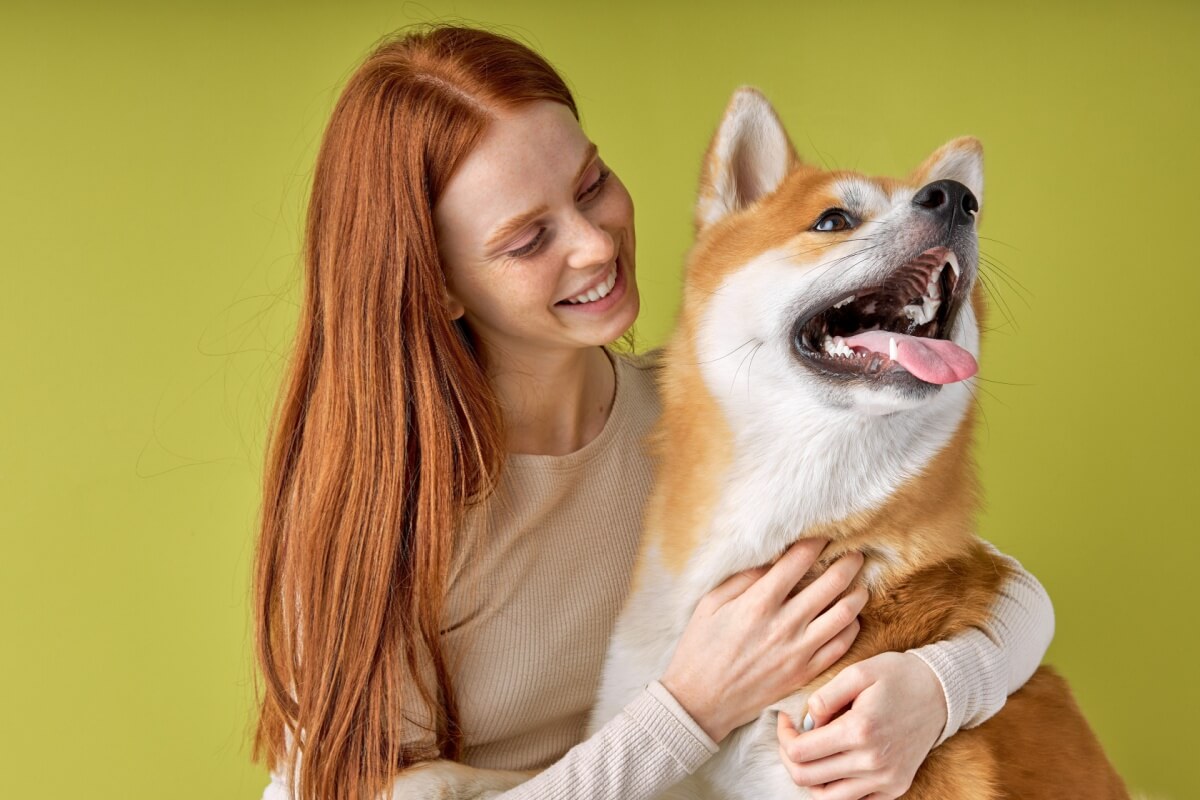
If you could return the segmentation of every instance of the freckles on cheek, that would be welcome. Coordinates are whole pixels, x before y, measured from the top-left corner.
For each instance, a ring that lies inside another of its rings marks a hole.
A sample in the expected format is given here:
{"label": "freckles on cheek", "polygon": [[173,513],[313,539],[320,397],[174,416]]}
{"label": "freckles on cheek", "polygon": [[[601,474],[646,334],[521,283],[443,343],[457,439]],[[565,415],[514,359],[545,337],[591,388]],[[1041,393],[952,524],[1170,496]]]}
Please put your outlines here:
{"label": "freckles on cheek", "polygon": [[532,316],[536,315],[549,306],[553,306],[553,294],[549,291],[541,292],[535,286],[531,286],[524,282],[511,282],[506,285],[493,286],[488,293],[486,299],[489,314],[495,318],[507,320],[511,325],[520,326]]}

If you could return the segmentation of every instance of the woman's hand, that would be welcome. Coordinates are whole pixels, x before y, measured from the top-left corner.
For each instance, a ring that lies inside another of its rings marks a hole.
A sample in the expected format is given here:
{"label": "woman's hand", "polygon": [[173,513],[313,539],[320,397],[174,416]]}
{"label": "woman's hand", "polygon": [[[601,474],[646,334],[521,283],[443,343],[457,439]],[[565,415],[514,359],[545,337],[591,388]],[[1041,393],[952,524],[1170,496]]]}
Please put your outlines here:
{"label": "woman's hand", "polygon": [[851,665],[809,698],[808,705],[814,729],[798,734],[793,720],[781,713],[777,724],[782,761],[797,785],[808,787],[813,800],[893,800],[908,791],[915,773],[943,731],[948,716],[942,684],[926,663],[913,654],[886,652]]}
{"label": "woman's hand", "polygon": [[719,742],[735,728],[754,719],[765,707],[787,696],[833,665],[849,648],[859,630],[857,618],[869,595],[861,586],[838,600],[862,567],[861,554],[846,555],[792,598],[788,596],[817,560],[826,540],[803,540],[793,545],[772,567],[751,569],[732,576],[701,599],[660,682],[714,741]]}

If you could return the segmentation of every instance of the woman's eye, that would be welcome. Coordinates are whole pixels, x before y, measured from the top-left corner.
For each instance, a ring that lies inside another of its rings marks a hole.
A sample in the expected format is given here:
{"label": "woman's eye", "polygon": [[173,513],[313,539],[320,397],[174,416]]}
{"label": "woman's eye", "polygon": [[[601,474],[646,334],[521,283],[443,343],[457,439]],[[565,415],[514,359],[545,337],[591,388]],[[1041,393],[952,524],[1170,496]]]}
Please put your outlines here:
{"label": "woman's eye", "polygon": [[611,174],[611,170],[606,168],[601,170],[597,179],[589,186],[584,190],[580,197],[580,201],[585,201],[594,197],[599,194],[605,183]]}
{"label": "woman's eye", "polygon": [[545,236],[546,232],[546,228],[540,228],[534,238],[524,245],[513,250],[507,252],[508,257],[519,258],[530,255],[539,247]]}
{"label": "woman's eye", "polygon": [[854,227],[854,223],[848,213],[840,209],[832,209],[824,213],[819,219],[813,227],[812,230],[824,232],[832,232],[844,230]]}

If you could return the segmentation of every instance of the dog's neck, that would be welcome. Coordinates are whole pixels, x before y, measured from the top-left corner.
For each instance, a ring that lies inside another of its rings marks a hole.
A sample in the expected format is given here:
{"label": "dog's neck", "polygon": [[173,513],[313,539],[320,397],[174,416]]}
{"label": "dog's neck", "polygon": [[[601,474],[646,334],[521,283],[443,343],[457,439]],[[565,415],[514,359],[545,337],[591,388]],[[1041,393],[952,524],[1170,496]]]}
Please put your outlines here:
{"label": "dog's neck", "polygon": [[673,341],[662,381],[664,411],[656,442],[662,476],[647,512],[648,530],[659,537],[666,559],[697,597],[735,571],[772,561],[798,538],[820,536],[833,540],[827,557],[861,549],[870,555],[864,575],[877,585],[963,549],[971,534],[978,492],[969,452],[973,413],[969,388],[963,383],[943,387],[927,409],[871,417],[848,411],[800,407],[770,390],[737,398],[732,402],[714,397],[686,333]]}

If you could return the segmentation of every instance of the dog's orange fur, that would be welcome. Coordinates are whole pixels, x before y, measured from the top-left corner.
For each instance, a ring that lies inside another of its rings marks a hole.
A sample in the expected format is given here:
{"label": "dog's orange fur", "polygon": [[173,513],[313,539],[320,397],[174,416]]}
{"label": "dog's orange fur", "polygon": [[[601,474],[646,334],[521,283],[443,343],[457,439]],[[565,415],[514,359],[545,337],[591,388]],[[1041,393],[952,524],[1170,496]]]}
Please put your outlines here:
{"label": "dog's orange fur", "polygon": [[[1006,573],[974,535],[980,491],[971,452],[975,413],[969,410],[949,444],[927,466],[878,509],[797,533],[797,538],[824,537],[832,541],[821,560],[827,564],[846,552],[859,551],[881,568],[861,618],[861,632],[846,657],[806,689],[812,691],[848,665],[878,653],[918,647],[984,623]],[[811,218],[830,205],[821,189],[841,175],[794,163],[791,174],[768,203],[737,212],[701,231],[689,259],[681,318],[665,354],[660,381],[664,414],[654,437],[660,477],[647,508],[643,554],[655,548],[669,569],[682,571],[707,526],[720,493],[720,477],[733,458],[733,438],[717,403],[704,385],[694,342],[707,300],[732,269],[760,253],[795,238],[795,219]],[[1076,705],[1064,680],[1045,666],[993,718],[977,728],[957,733],[930,754],[905,797],[920,800],[994,800],[1001,798],[1081,798],[1103,800],[1129,797],[1125,788]],[[982,291],[977,283],[971,300],[981,326],[985,312]],[[710,150],[703,193],[711,185],[715,154]],[[929,161],[907,180],[919,187]],[[959,140],[967,147],[979,147],[973,140]],[[881,561],[883,548],[895,555]]]}

